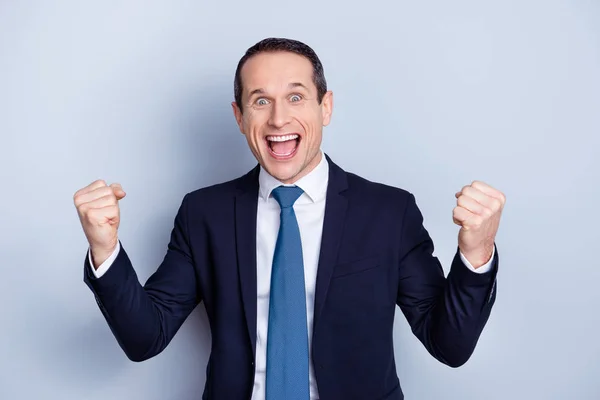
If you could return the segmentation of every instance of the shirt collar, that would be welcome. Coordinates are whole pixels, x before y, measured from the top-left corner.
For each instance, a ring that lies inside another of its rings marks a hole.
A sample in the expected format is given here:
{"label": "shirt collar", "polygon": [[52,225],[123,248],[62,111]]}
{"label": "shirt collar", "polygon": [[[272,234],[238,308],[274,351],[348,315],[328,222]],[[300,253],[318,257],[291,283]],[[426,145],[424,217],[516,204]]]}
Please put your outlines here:
{"label": "shirt collar", "polygon": [[329,175],[329,166],[325,156],[321,151],[321,159],[318,165],[309,173],[293,184],[287,185],[282,183],[272,176],[261,166],[259,176],[259,196],[265,201],[270,197],[272,190],[279,186],[299,186],[313,203],[325,199]]}

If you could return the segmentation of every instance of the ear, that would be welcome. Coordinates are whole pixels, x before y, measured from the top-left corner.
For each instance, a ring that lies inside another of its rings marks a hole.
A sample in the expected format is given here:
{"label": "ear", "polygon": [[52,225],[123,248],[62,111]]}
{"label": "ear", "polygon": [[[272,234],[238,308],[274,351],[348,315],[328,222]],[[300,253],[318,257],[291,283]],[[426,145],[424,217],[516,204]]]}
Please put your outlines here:
{"label": "ear", "polygon": [[242,112],[239,107],[235,101],[231,102],[233,112],[237,123],[241,133],[245,134],[244,130],[243,129],[243,117]]}
{"label": "ear", "polygon": [[330,123],[333,110],[333,95],[332,91],[327,91],[323,97],[321,104],[321,108],[323,119],[323,126],[326,126]]}

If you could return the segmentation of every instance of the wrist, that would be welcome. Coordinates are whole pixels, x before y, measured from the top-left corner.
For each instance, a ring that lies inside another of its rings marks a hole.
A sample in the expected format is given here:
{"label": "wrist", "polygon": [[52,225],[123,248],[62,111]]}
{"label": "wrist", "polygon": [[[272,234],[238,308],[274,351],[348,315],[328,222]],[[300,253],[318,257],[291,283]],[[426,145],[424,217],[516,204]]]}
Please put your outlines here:
{"label": "wrist", "polygon": [[93,267],[97,270],[112,254],[116,248],[117,244],[115,241],[114,245],[108,247],[104,247],[90,246],[90,250],[91,254]]}
{"label": "wrist", "polygon": [[484,265],[490,261],[492,257],[494,248],[493,242],[491,245],[487,245],[476,249],[464,250],[461,249],[461,251],[464,256],[475,269],[476,269]]}

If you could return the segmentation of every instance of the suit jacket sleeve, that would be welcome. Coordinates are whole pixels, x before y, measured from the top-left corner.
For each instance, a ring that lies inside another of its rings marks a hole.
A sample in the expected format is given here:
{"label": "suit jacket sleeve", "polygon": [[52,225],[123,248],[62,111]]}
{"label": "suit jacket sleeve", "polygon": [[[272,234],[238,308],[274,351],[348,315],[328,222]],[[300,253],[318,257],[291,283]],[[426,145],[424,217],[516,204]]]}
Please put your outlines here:
{"label": "suit jacket sleeve", "polygon": [[99,307],[118,342],[128,357],[134,361],[143,361],[161,352],[168,344],[189,314],[201,300],[201,296],[190,249],[186,212],[186,195],[176,216],[166,254],[160,266],[143,287],[139,282],[130,260],[122,246],[113,264],[102,277],[96,278],[93,273],[87,256],[84,267],[84,281],[93,292]]}
{"label": "suit jacket sleeve", "polygon": [[431,355],[440,361],[452,367],[457,367],[465,363],[471,356],[482,331],[488,319],[495,300],[496,277],[498,266],[498,253],[496,248],[490,271],[480,274],[471,271],[461,260],[458,249],[455,255],[447,279],[438,258],[433,256],[434,246],[432,240],[423,225],[423,217],[416,204],[414,196],[410,193],[403,219],[399,269],[399,283],[397,302],[408,321],[414,334],[423,344]]}

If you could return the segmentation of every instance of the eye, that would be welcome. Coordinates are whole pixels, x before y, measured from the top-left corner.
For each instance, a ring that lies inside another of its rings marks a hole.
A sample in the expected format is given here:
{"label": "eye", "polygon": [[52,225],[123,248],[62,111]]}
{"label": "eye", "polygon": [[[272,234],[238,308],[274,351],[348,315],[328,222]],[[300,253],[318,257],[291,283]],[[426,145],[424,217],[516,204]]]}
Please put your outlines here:
{"label": "eye", "polygon": [[290,97],[290,101],[295,102],[297,102],[301,100],[303,98],[299,95],[295,94]]}
{"label": "eye", "polygon": [[266,105],[268,104],[268,100],[264,98],[259,98],[256,102],[257,105],[262,106]]}

